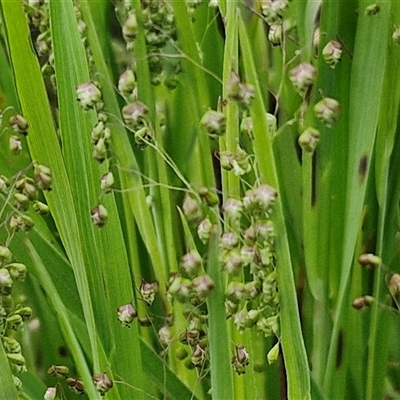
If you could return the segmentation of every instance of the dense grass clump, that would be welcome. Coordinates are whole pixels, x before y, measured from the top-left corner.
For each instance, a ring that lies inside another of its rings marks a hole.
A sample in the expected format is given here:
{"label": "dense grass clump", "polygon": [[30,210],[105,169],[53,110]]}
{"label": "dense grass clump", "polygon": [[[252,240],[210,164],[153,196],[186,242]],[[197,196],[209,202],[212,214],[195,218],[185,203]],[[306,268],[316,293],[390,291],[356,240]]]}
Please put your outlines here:
{"label": "dense grass clump", "polygon": [[76,397],[119,399],[372,399],[399,398],[398,345],[400,275],[398,250],[400,190],[396,157],[400,144],[397,125],[400,94],[397,72],[400,59],[399,35],[400,5],[393,1],[371,3],[363,0],[346,2],[281,0],[215,1],[132,0],[123,2],[93,1],[0,1],[0,338],[0,397],[6,399],[72,399]]}

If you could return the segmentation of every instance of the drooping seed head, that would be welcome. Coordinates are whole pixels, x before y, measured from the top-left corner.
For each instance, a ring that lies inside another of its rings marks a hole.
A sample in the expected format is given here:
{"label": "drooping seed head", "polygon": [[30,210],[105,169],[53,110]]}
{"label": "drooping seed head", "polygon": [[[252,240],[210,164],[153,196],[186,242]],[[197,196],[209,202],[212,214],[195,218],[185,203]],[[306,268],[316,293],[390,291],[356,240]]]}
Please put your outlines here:
{"label": "drooping seed head", "polygon": [[298,139],[298,143],[301,148],[305,151],[309,153],[313,153],[317,147],[320,140],[320,132],[316,129],[311,127],[307,127],[302,133],[299,137]]}
{"label": "drooping seed head", "polygon": [[380,257],[374,254],[370,253],[364,253],[359,256],[358,261],[362,266],[367,267],[377,267],[381,265],[382,261]]}
{"label": "drooping seed head", "polygon": [[202,265],[202,258],[198,252],[197,250],[191,250],[182,257],[181,262],[181,266],[188,275],[189,277],[193,277],[197,276],[201,269]]}
{"label": "drooping seed head", "polygon": [[13,337],[8,336],[4,336],[1,338],[4,349],[6,353],[17,353],[15,354],[21,353],[21,346],[19,342]]}
{"label": "drooping seed head", "polygon": [[137,312],[134,306],[130,303],[118,307],[117,311],[118,319],[121,323],[123,327],[127,327],[129,328],[132,323],[137,316]]}
{"label": "drooping seed head", "polygon": [[317,71],[315,67],[309,63],[303,62],[291,70],[290,69],[289,78],[295,88],[300,95],[305,95],[311,86],[312,86],[316,79]]}
{"label": "drooping seed head", "polygon": [[23,355],[22,354],[12,353],[8,353],[7,356],[9,362],[14,373],[19,373],[26,372],[27,370],[26,365],[26,361]]}
{"label": "drooping seed head", "polygon": [[134,72],[130,69],[127,69],[119,78],[118,85],[118,89],[122,94],[126,95],[130,95],[135,90],[136,86],[136,80]]}
{"label": "drooping seed head", "polygon": [[10,275],[13,280],[17,280],[21,282],[25,281],[26,276],[27,268],[25,264],[19,263],[11,263],[6,266],[10,273]]}
{"label": "drooping seed head", "polygon": [[34,166],[34,180],[37,186],[42,190],[51,190],[52,186],[52,177],[51,170],[47,167],[46,166],[35,163]]}
{"label": "drooping seed head", "polygon": [[24,134],[25,136],[27,133],[27,131],[29,127],[29,125],[27,121],[23,116],[19,114],[16,114],[11,117],[10,118],[9,122],[11,127],[15,132]]}
{"label": "drooping seed head", "polygon": [[137,19],[134,10],[130,11],[127,18],[124,23],[122,27],[122,33],[124,38],[127,43],[131,43],[136,37],[138,28]]}
{"label": "drooping seed head", "polygon": [[394,31],[393,32],[392,37],[393,41],[397,44],[400,44],[400,27],[396,27]]}
{"label": "drooping seed head", "polygon": [[249,354],[246,349],[243,345],[237,345],[236,348],[236,357],[238,361],[239,362],[243,365],[247,366],[249,363],[249,358],[250,360]]}
{"label": "drooping seed head", "polygon": [[5,246],[1,245],[0,246],[0,266],[3,265],[10,263],[12,259],[12,254],[9,248]]}
{"label": "drooping seed head", "polygon": [[81,106],[85,110],[93,109],[101,102],[102,94],[98,86],[93,82],[88,82],[77,85],[76,88],[77,99]]}
{"label": "drooping seed head", "polygon": [[22,148],[22,144],[21,139],[17,136],[14,135],[9,138],[9,149],[13,154],[17,155],[21,152]]}
{"label": "drooping seed head", "polygon": [[276,23],[269,26],[268,37],[268,39],[272,45],[273,46],[280,46],[282,42],[283,34],[283,25],[280,23]]}
{"label": "drooping seed head", "polygon": [[183,278],[175,273],[170,279],[170,284],[168,290],[168,294],[182,303],[186,303],[189,300],[192,289],[192,282],[188,279]]}
{"label": "drooping seed head", "polygon": [[224,203],[222,207],[222,208],[224,215],[225,221],[229,224],[234,225],[240,220],[242,213],[243,209],[243,205],[241,201],[237,199],[233,198],[228,198]]}
{"label": "drooping seed head", "polygon": [[342,46],[339,42],[332,40],[325,45],[325,46],[322,51],[322,55],[325,61],[331,68],[335,68],[337,64],[341,59],[342,53]]}
{"label": "drooping seed head", "polygon": [[55,400],[57,396],[57,391],[56,387],[48,387],[44,395],[44,400]]}
{"label": "drooping seed head", "polygon": [[158,283],[156,282],[146,282],[143,278],[140,286],[139,291],[143,299],[147,304],[151,306],[154,301],[156,291],[157,291],[158,287]]}
{"label": "drooping seed head", "polygon": [[226,123],[226,118],[224,114],[218,111],[212,110],[208,110],[201,119],[200,123],[206,130],[209,135],[215,135],[220,136],[225,133]]}
{"label": "drooping seed head", "polygon": [[92,221],[95,226],[102,227],[107,223],[108,217],[108,212],[106,208],[101,204],[99,204],[99,205],[92,209],[91,211],[91,215]]}
{"label": "drooping seed head", "polygon": [[0,268],[0,294],[8,295],[11,294],[12,289],[13,285],[13,281],[9,272],[8,269],[4,268]]}
{"label": "drooping seed head", "polygon": [[110,390],[113,386],[113,382],[110,378],[106,373],[101,373],[103,374],[94,374],[93,377],[93,381],[96,389],[102,396]]}
{"label": "drooping seed head", "polygon": [[352,307],[358,310],[360,310],[368,307],[374,302],[374,298],[370,296],[366,295],[355,299],[352,304]]}
{"label": "drooping seed head", "polygon": [[389,287],[390,292],[393,296],[398,294],[400,291],[400,274],[395,273],[390,276],[388,285]]}
{"label": "drooping seed head", "polygon": [[192,283],[194,292],[195,292],[197,296],[201,299],[203,299],[207,297],[215,286],[213,281],[209,275],[207,274],[203,274],[193,279]]}
{"label": "drooping seed head", "polygon": [[209,239],[210,238],[213,225],[211,221],[207,216],[206,218],[202,220],[199,224],[197,229],[197,233],[201,241],[205,244]]}
{"label": "drooping seed head", "polygon": [[77,394],[81,395],[84,394],[84,385],[82,380],[73,378],[72,379],[71,377],[66,379],[66,383],[69,388]]}
{"label": "drooping seed head", "polygon": [[69,373],[69,369],[67,366],[61,365],[53,365],[47,369],[47,374],[59,378],[66,377]]}
{"label": "drooping seed head", "polygon": [[135,130],[141,127],[145,118],[148,113],[148,108],[141,102],[137,100],[123,107],[122,112],[122,116],[125,123],[131,128]]}
{"label": "drooping seed head", "polygon": [[101,179],[100,186],[103,193],[108,193],[112,191],[112,188],[114,184],[114,177],[112,172],[110,171],[109,171],[101,177]]}
{"label": "drooping seed head", "polygon": [[318,119],[322,122],[329,128],[330,128],[337,122],[339,111],[340,106],[338,101],[332,98],[325,97],[319,102],[313,108],[316,115]]}

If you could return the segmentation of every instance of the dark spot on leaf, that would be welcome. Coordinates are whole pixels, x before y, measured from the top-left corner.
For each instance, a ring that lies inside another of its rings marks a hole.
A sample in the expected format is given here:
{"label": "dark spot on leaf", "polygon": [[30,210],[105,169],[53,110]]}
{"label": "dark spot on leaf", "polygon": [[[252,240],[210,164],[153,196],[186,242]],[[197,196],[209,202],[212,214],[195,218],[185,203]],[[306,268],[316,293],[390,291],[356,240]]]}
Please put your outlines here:
{"label": "dark spot on leaf", "polygon": [[66,346],[61,346],[58,348],[58,352],[61,357],[67,357],[69,354],[68,350]]}
{"label": "dark spot on leaf", "polygon": [[343,354],[343,348],[344,342],[343,344],[344,339],[343,332],[341,329],[339,332],[337,348],[336,359],[336,368],[338,369],[340,366],[342,362]]}
{"label": "dark spot on leaf", "polygon": [[364,181],[368,166],[368,158],[367,156],[363,156],[360,161],[359,164],[358,172],[360,180],[360,182],[362,182]]}
{"label": "dark spot on leaf", "polygon": [[316,175],[317,167],[317,152],[314,152],[313,156],[312,157],[312,179],[311,186],[312,184],[311,191],[311,206],[314,207],[316,203],[317,193],[317,173]]}

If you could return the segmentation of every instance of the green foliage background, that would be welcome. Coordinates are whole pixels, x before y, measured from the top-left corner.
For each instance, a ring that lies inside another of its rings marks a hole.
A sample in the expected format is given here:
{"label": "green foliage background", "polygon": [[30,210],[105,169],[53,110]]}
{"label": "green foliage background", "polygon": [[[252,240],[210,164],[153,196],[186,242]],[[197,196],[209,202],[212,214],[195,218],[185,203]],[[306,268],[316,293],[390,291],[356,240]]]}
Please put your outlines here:
{"label": "green foliage background", "polygon": [[[7,398],[40,399],[48,386],[61,385],[61,398],[75,398],[74,394],[44,372],[53,364],[64,364],[83,381],[89,399],[100,398],[92,383],[92,374],[106,372],[115,382],[106,399],[154,398],[175,399],[289,399],[400,398],[397,293],[389,294],[388,281],[399,268],[398,245],[399,230],[398,121],[400,82],[397,76],[400,48],[391,36],[400,23],[400,5],[395,1],[291,1],[285,13],[282,45],[274,48],[268,40],[268,30],[259,1],[220,1],[215,9],[204,2],[189,12],[185,1],[170,1],[178,38],[169,40],[162,51],[164,74],[177,80],[175,90],[153,85],[142,15],[143,4],[138,0],[129,3],[137,18],[138,27],[133,49],[127,51],[120,32],[127,15],[125,4],[86,0],[76,2],[86,27],[86,43],[81,42],[73,1],[48,1],[57,98],[48,96],[49,83],[43,77],[24,10],[34,7],[15,0],[1,0],[0,106],[4,111],[0,148],[0,173],[10,178],[34,160],[52,169],[53,189],[43,195],[52,213],[44,218],[28,212],[35,224],[31,232],[14,234],[10,246],[14,258],[28,266],[28,278],[16,288],[16,300],[32,306],[38,329],[29,325],[18,334],[29,371],[19,375],[24,391],[17,394],[3,349],[0,345],[0,392]],[[225,311],[223,299],[228,280],[219,263],[219,236],[226,227],[221,221],[218,207],[209,207],[216,226],[208,245],[202,244],[180,210],[186,192],[195,193],[200,187],[217,188],[221,203],[229,197],[242,198],[247,189],[266,183],[279,192],[272,217],[276,232],[275,253],[280,305],[280,331],[277,338],[266,338],[252,328],[239,335]],[[205,269],[216,285],[207,299],[209,371],[188,368],[175,356],[180,347],[177,338],[185,330],[184,305],[168,301],[169,276],[178,271],[181,256],[195,247],[204,256]],[[118,76],[135,61],[138,97],[146,105],[156,140],[144,150],[138,149],[132,133],[123,125],[121,109],[125,102],[116,90]],[[92,80],[99,81],[112,135],[108,158],[102,165],[94,160],[90,133],[98,118],[95,110],[83,111],[76,99],[76,85]],[[253,137],[240,133],[241,109],[228,97],[232,71],[254,88],[254,97],[247,111],[253,122]],[[220,168],[216,154],[224,150],[235,151],[239,142],[251,157],[254,170],[241,178]],[[289,71],[303,61],[314,64],[318,76],[307,96],[300,97],[289,80]],[[17,111],[29,121],[29,135],[21,138],[24,151],[17,157],[9,152],[7,119]],[[220,105],[226,118],[226,135],[211,139],[199,125],[204,112]],[[338,122],[330,129],[317,119],[312,107],[325,96],[336,99],[340,105]],[[141,317],[150,314],[154,325],[142,328],[136,320],[129,329],[121,327],[116,314],[117,307],[132,301]],[[321,131],[320,143],[314,153],[303,151],[297,143],[298,135],[309,125]],[[237,375],[230,364],[238,343],[245,345],[251,359],[245,375]],[[342,60],[331,69],[322,56],[322,50],[331,39],[342,43]],[[147,307],[138,292],[142,280],[159,282],[155,304]],[[89,211],[101,201],[110,214],[107,224],[100,229],[92,224]],[[3,220],[13,207],[8,197],[1,193],[0,240],[5,243],[9,234]],[[100,177],[110,170],[115,174],[117,190],[101,197]],[[356,259],[363,253],[377,253],[383,263],[374,269],[362,269]],[[157,332],[173,314],[169,352],[163,351]],[[375,302],[362,311],[350,307],[354,299],[368,294]],[[269,366],[266,355],[278,340],[280,347],[279,359]],[[278,125],[274,133],[264,117],[266,112],[275,113]],[[175,77],[171,71],[174,60],[179,60],[182,71]],[[317,26],[320,32],[318,44],[313,43]],[[87,47],[93,60],[88,64]]]}

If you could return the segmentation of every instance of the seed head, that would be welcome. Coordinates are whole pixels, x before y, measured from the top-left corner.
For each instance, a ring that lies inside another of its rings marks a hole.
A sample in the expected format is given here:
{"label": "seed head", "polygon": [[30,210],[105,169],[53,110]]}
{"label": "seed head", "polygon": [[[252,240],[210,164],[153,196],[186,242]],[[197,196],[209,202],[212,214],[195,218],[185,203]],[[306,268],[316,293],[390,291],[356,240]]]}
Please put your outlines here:
{"label": "seed head", "polygon": [[103,193],[108,193],[112,191],[112,188],[114,184],[114,177],[112,172],[110,171],[109,171],[101,177],[101,181],[100,183],[101,189]]}
{"label": "seed head", "polygon": [[22,282],[24,281],[26,277],[26,273],[27,269],[25,264],[19,263],[11,263],[6,266],[10,273],[10,275],[13,280],[17,280]]}
{"label": "seed head", "polygon": [[134,306],[130,303],[128,303],[128,304],[120,306],[117,310],[118,319],[121,323],[123,327],[127,327],[129,328],[133,321],[137,316],[137,312]]}
{"label": "seed head", "polygon": [[249,355],[246,349],[243,345],[237,345],[236,348],[236,357],[239,363],[240,362],[242,365],[247,366],[249,363]]}
{"label": "seed head", "polygon": [[197,276],[201,269],[202,265],[202,259],[200,255],[197,250],[191,250],[182,257],[181,262],[181,266],[190,277],[192,277]]}
{"label": "seed head", "polygon": [[7,356],[9,362],[14,373],[20,373],[25,372],[27,371],[25,358],[21,354],[13,353],[8,353]]}
{"label": "seed head", "polygon": [[377,14],[380,10],[380,6],[377,4],[373,4],[371,5],[366,7],[364,14],[366,16],[372,16]]}
{"label": "seed head", "polygon": [[48,368],[47,373],[48,374],[55,377],[59,378],[67,376],[69,372],[69,368],[67,366],[61,365],[52,365],[52,366]]}
{"label": "seed head", "polygon": [[0,294],[8,295],[11,294],[12,289],[13,285],[13,281],[9,272],[7,268],[1,268],[0,271]]}
{"label": "seed head", "polygon": [[226,118],[224,114],[218,111],[208,110],[203,116],[200,122],[201,124],[206,130],[209,135],[215,135],[220,136],[225,133],[226,123]]}
{"label": "seed head", "polygon": [[219,153],[219,157],[221,168],[222,168],[227,171],[229,171],[233,169],[233,165],[234,155],[232,152],[225,150],[226,151],[222,151]]}
{"label": "seed head", "polygon": [[244,285],[242,282],[234,281],[230,281],[226,289],[225,295],[228,300],[233,302],[237,304],[244,298]]}
{"label": "seed head", "polygon": [[0,246],[0,266],[3,265],[10,263],[12,259],[12,254],[9,248],[5,246],[1,245]]}
{"label": "seed head", "polygon": [[11,127],[15,132],[20,133],[27,135],[27,131],[29,127],[29,125],[27,121],[23,116],[19,114],[15,114],[10,118],[9,122]]}
{"label": "seed head", "polygon": [[22,149],[22,146],[21,139],[17,136],[14,135],[9,138],[9,149],[13,154],[18,155]]}
{"label": "seed head", "polygon": [[67,384],[69,388],[77,394],[84,394],[84,385],[82,379],[68,378],[66,380],[66,384]]}
{"label": "seed head", "polygon": [[201,241],[205,244],[209,239],[210,238],[213,225],[211,221],[207,216],[206,218],[201,221],[198,226],[197,231],[199,237]]}
{"label": "seed head", "polygon": [[56,387],[48,387],[44,395],[44,400],[55,400],[57,395],[57,391]]}
{"label": "seed head", "polygon": [[223,250],[230,250],[234,248],[238,245],[239,241],[239,237],[237,233],[235,232],[226,232],[221,235],[220,244],[220,248]]}
{"label": "seed head", "polygon": [[168,289],[168,294],[173,297],[177,299],[179,302],[184,303],[189,300],[192,289],[192,282],[188,279],[183,278],[175,273],[170,279],[170,285]]}
{"label": "seed head", "polygon": [[14,353],[16,354],[21,353],[21,345],[14,337],[4,336],[2,338],[2,343],[4,347],[5,352],[8,353]]}
{"label": "seed head", "polygon": [[370,296],[366,295],[355,299],[352,304],[352,307],[358,310],[360,310],[370,306],[374,301],[374,298]]}
{"label": "seed head", "polygon": [[400,44],[400,27],[396,27],[392,35],[392,37],[393,41],[397,44]]}
{"label": "seed head", "polygon": [[165,347],[168,347],[170,344],[172,340],[171,337],[171,330],[169,326],[168,325],[164,325],[158,332],[159,339],[161,344]]}
{"label": "seed head", "polygon": [[302,96],[306,94],[309,89],[313,84],[316,80],[317,72],[314,66],[306,62],[303,62],[296,67],[291,70],[289,76],[290,80],[297,91]]}
{"label": "seed head", "polygon": [[118,89],[121,93],[125,95],[129,95],[133,93],[133,92],[136,88],[136,81],[134,72],[130,69],[127,69],[119,78],[118,85]]}
{"label": "seed head", "polygon": [[210,276],[206,274],[203,274],[193,279],[192,286],[193,284],[193,289],[197,295],[200,299],[203,299],[207,297],[214,287],[214,283]]}
{"label": "seed head", "polygon": [[283,34],[283,26],[281,23],[278,23],[270,25],[268,35],[268,39],[273,46],[280,46],[282,42]]}
{"label": "seed head", "polygon": [[127,18],[124,23],[122,29],[122,33],[124,38],[127,43],[131,43],[136,37],[138,26],[136,16],[134,12],[135,11],[130,11]]}
{"label": "seed head", "polygon": [[320,140],[320,133],[317,129],[310,127],[308,127],[308,128],[304,130],[302,134],[299,136],[298,141],[299,146],[305,151],[309,153],[313,153],[317,147]]}
{"label": "seed head", "polygon": [[367,267],[377,267],[381,265],[382,261],[380,257],[374,254],[370,253],[364,253],[359,256],[358,261],[362,266]]}
{"label": "seed head", "polygon": [[280,21],[283,17],[284,13],[288,6],[288,2],[285,0],[262,0],[261,5],[261,10],[262,14],[265,18],[265,19],[268,24],[272,24]]}
{"label": "seed head", "polygon": [[98,86],[93,82],[88,82],[77,85],[76,88],[77,99],[80,104],[84,110],[95,109],[101,102],[102,95],[100,90]]}
{"label": "seed head", "polygon": [[389,289],[391,293],[393,296],[399,293],[400,291],[400,275],[398,274],[392,274],[390,278],[389,279]]}
{"label": "seed head", "polygon": [[37,186],[42,190],[51,190],[52,184],[52,179],[51,170],[47,167],[46,166],[35,163],[34,168],[34,180]]}
{"label": "seed head", "polygon": [[142,280],[139,291],[143,299],[147,304],[151,306],[154,300],[155,296],[155,292],[157,291],[158,287],[158,283],[156,282],[149,283],[142,279]]}
{"label": "seed head", "polygon": [[99,162],[99,163],[103,163],[107,156],[107,146],[106,142],[104,138],[100,138],[94,146],[93,149],[93,158]]}
{"label": "seed head", "polygon": [[241,217],[243,209],[243,205],[241,201],[233,198],[228,198],[224,203],[222,207],[222,209],[224,213],[225,220],[228,224],[235,225],[237,224]]}
{"label": "seed head", "polygon": [[91,212],[91,216],[93,224],[99,227],[103,227],[106,223],[108,219],[108,212],[106,208],[101,204],[99,204],[99,205],[92,209]]}
{"label": "seed head", "polygon": [[93,379],[94,384],[97,391],[102,395],[103,395],[109,391],[113,386],[113,382],[108,376],[105,372],[101,374],[94,374]]}
{"label": "seed head", "polygon": [[23,211],[27,211],[29,207],[29,199],[26,195],[16,192],[18,193],[14,193],[14,201],[13,203],[15,207],[19,210]]}
{"label": "seed head", "polygon": [[192,363],[196,366],[202,366],[207,359],[207,353],[205,349],[199,344],[196,344],[196,345],[192,353],[191,358]]}
{"label": "seed head", "polygon": [[142,127],[147,114],[148,114],[148,110],[146,106],[140,101],[137,100],[123,107],[122,112],[123,120],[131,129],[136,130]]}
{"label": "seed head", "polygon": [[319,102],[314,106],[314,111],[318,119],[322,121],[330,129],[336,122],[338,118],[339,108],[340,108],[339,104],[337,100],[331,98],[325,97]]}
{"label": "seed head", "polygon": [[202,216],[202,212],[201,208],[199,204],[191,195],[187,194],[186,194],[182,207],[183,212],[190,223],[191,222],[196,222],[200,220]]}
{"label": "seed head", "polygon": [[325,61],[331,68],[335,68],[336,64],[341,60],[342,52],[342,46],[339,42],[331,40],[325,46],[322,51],[322,55]]}

